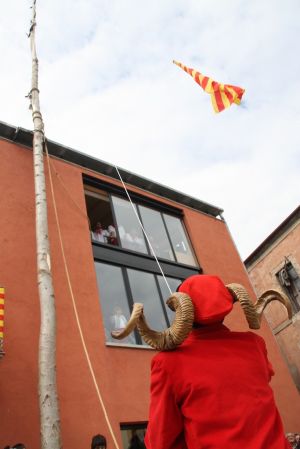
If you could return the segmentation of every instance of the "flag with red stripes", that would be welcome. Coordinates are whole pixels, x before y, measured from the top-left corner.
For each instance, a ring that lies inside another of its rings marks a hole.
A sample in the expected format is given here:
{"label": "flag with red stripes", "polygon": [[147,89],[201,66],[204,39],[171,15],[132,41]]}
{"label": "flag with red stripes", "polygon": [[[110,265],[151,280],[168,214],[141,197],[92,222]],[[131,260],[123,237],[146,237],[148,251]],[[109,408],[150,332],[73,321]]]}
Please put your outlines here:
{"label": "flag with red stripes", "polygon": [[227,84],[222,84],[217,82],[195,70],[186,66],[179,62],[173,60],[173,63],[177,65],[187,73],[192,76],[195,81],[202,87],[204,91],[210,94],[213,108],[216,113],[220,112],[229,107],[234,103],[238,105],[240,104],[243,95],[245,91],[243,88]]}
{"label": "flag with red stripes", "polygon": [[4,330],[4,292],[5,294],[4,288],[0,287],[0,354],[3,350],[3,346]]}

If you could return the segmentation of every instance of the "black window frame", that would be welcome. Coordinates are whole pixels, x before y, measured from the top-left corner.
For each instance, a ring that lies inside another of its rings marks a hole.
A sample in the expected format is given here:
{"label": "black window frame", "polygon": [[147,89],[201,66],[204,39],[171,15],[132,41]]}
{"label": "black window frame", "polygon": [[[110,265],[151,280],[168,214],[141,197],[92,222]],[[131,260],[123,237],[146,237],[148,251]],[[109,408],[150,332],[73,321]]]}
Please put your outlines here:
{"label": "black window frame", "polygon": [[[281,269],[276,273],[276,277],[280,285],[288,297],[291,303],[292,307],[292,311],[293,315],[294,315],[300,312],[300,290],[289,273],[289,271],[294,270],[297,276],[298,280],[300,279],[299,273],[297,271],[293,263],[286,257],[283,265]],[[286,282],[283,280],[286,275]]]}
{"label": "black window frame", "polygon": [[[160,302],[167,328],[172,324],[169,318],[167,311],[167,306],[164,299],[161,287],[159,281],[158,276],[163,277],[160,271],[155,273],[152,271],[147,271],[138,267],[131,267],[127,265],[126,266],[95,259],[94,262],[112,266],[120,268],[124,288],[126,295],[126,300],[130,311],[132,310],[134,302],[132,291],[130,283],[129,276],[127,269],[131,269],[135,271],[139,271],[143,273],[154,275],[154,279],[157,290],[159,302]],[[134,335],[137,343],[121,343],[116,340],[112,342],[113,341],[106,341],[106,346],[117,346],[136,347],[140,347],[150,349],[147,345],[145,346],[137,330],[134,330]],[[165,277],[172,278],[181,282],[184,280],[184,277],[180,277],[168,276],[164,273]],[[101,303],[101,297],[100,299],[100,305]]]}
{"label": "black window frame", "polygon": [[[184,272],[184,278],[194,274],[200,274],[203,272],[193,248],[183,221],[184,216],[182,210],[173,207],[148,198],[134,192],[129,192],[132,201],[137,202],[137,206],[140,205],[149,207],[161,213],[162,219],[175,260],[173,261],[157,257],[165,275],[173,277],[178,277],[180,273]],[[94,259],[97,260],[124,265],[125,259],[129,262],[131,267],[139,267],[141,262],[141,267],[146,271],[160,271],[154,258],[150,253],[146,254],[129,249],[123,248],[119,245],[111,245],[104,243],[92,241]],[[196,265],[183,264],[178,262],[164,217],[163,212],[173,216],[181,220],[182,227],[190,246],[191,251],[194,257]],[[87,175],[83,175],[84,186],[90,186],[108,193],[114,221],[116,225],[117,223],[111,196],[112,194],[128,201],[127,196],[123,188],[98,179],[93,178]],[[117,225],[115,226],[118,240],[120,243],[120,238]],[[149,245],[146,238],[145,240],[147,250],[149,250]],[[136,258],[141,258],[139,262]],[[138,215],[140,213],[138,207]]]}
{"label": "black window frame", "polygon": [[[148,424],[148,421],[142,421],[142,422],[122,423],[120,423],[120,428],[121,436],[123,431],[132,431],[132,433],[134,433],[138,430],[144,431],[144,437],[146,432]],[[145,449],[147,449],[146,448],[143,440],[142,444],[143,444]],[[123,445],[124,449],[129,449],[127,448],[131,446],[124,447]],[[123,442],[123,436],[122,438],[122,444]]]}
{"label": "black window frame", "polygon": [[[131,190],[127,188],[127,189],[133,202],[137,202],[145,206],[151,207],[157,210],[175,215],[175,216],[183,218],[183,212],[178,208],[166,204],[154,199],[144,196]],[[106,181],[95,178],[85,174],[83,174],[83,183],[84,185],[93,187],[99,190],[102,190],[112,194],[115,194],[123,198],[128,199],[123,187],[112,184]]]}
{"label": "black window frame", "polygon": [[[153,255],[139,252],[119,246],[98,242],[91,240],[93,255],[95,263],[102,263],[120,267],[126,292],[129,309],[132,310],[133,303],[133,299],[128,276],[127,269],[132,269],[153,274],[160,301],[163,306],[163,311],[168,327],[170,322],[166,309],[163,296],[157,275],[162,276],[160,266],[165,277],[183,280],[192,275],[199,274],[203,272],[193,248],[183,221],[183,211],[155,200],[150,199],[129,190],[131,200],[138,205],[149,207],[160,213],[166,230],[171,247],[175,257],[174,261],[169,260],[158,257],[160,268]],[[169,236],[163,213],[168,214],[180,219],[184,231],[192,253],[198,266],[192,266],[178,262],[175,253],[172,242]],[[88,187],[108,193],[110,203],[118,240],[120,242],[115,212],[112,200],[112,195],[117,196],[128,201],[128,198],[123,188],[83,174],[84,189],[88,191]],[[139,334],[135,331],[135,337],[138,344],[121,344],[117,341],[113,343],[106,341],[107,346],[118,346],[149,348],[143,345]],[[149,250],[147,239],[145,239],[147,249]],[[137,212],[140,214],[139,207]]]}

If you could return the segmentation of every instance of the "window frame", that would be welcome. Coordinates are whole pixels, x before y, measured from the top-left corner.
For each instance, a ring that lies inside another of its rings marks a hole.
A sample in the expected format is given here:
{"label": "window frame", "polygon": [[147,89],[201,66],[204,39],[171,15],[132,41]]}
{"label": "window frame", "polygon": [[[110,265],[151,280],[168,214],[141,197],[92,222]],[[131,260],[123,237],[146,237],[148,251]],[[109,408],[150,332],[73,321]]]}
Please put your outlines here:
{"label": "window frame", "polygon": [[[133,191],[127,188],[128,191],[133,202],[137,202],[142,205],[147,206],[160,211],[175,215],[175,216],[183,218],[183,213],[181,209],[175,207],[161,202],[157,200],[143,195]],[[84,186],[89,186],[94,188],[100,190],[119,196],[123,198],[128,199],[123,187],[110,183],[106,181],[83,174],[83,182]]]}
{"label": "window frame", "polygon": [[[203,271],[194,250],[183,220],[184,216],[182,210],[173,207],[145,197],[134,192],[130,192],[130,196],[132,201],[137,203],[137,214],[141,220],[139,205],[148,207],[160,213],[163,225],[175,260],[173,261],[159,257],[158,258],[162,267],[163,265],[171,277],[177,277],[178,270],[175,268],[180,266],[179,271],[184,270],[187,278],[189,275],[202,273]],[[103,261],[114,261],[119,264],[123,261],[125,257],[132,255],[132,256],[141,257],[142,265],[147,271],[150,271],[151,260],[157,264],[151,253],[147,239],[143,236],[149,254],[143,253],[122,247],[113,203],[112,198],[112,194],[128,201],[126,194],[123,188],[113,185],[101,180],[96,179],[86,175],[83,175],[84,186],[90,187],[107,192],[110,204],[118,241],[118,245],[109,245],[111,244],[92,241],[94,258],[101,260],[104,257]],[[195,261],[195,265],[184,264],[178,261],[171,237],[165,221],[163,212],[180,219],[183,231],[189,244],[191,253]],[[118,250],[120,254],[118,258],[117,254]],[[135,259],[132,257],[131,262]],[[102,249],[96,249],[97,247]]]}
{"label": "window frame", "polygon": [[[292,307],[292,314],[294,315],[300,312],[300,291],[293,279],[292,279],[289,274],[290,269],[294,270],[299,280],[300,278],[300,277],[292,261],[287,258],[285,258],[285,260],[282,266],[278,272],[276,274],[276,278],[281,287],[285,293],[288,297]],[[281,276],[280,275],[283,271],[284,270],[286,271],[292,287],[288,288],[281,280]],[[295,296],[295,290],[297,294]]]}
{"label": "window frame", "polygon": [[[144,432],[144,436],[145,436],[148,425],[148,421],[144,421],[140,422],[135,422],[125,423],[121,422],[120,424],[120,428],[121,436],[123,447],[125,449],[127,449],[128,446],[124,447],[124,442],[122,432],[128,431],[132,431],[133,432],[138,430],[142,430]],[[144,446],[145,448],[145,445],[144,440],[142,443]],[[130,445],[130,441],[126,442]]]}
{"label": "window frame", "polygon": [[[118,241],[118,246],[91,240],[94,262],[102,263],[120,267],[128,304],[130,310],[132,310],[133,300],[127,269],[131,269],[153,274],[160,302],[162,306],[165,320],[168,327],[171,323],[166,308],[166,307],[158,276],[162,276],[161,269],[166,277],[182,280],[192,275],[199,274],[203,272],[195,253],[183,220],[184,216],[182,210],[167,205],[143,196],[134,192],[129,191],[131,199],[137,206],[137,212],[141,220],[141,213],[138,206],[140,205],[153,209],[161,215],[162,222],[168,238],[175,260],[169,260],[158,257],[160,268],[152,255],[146,238],[144,238],[149,255],[147,254],[120,246],[121,243],[112,196],[116,196],[128,201],[128,198],[123,188],[83,174],[83,178],[84,194],[91,187],[90,191],[93,192],[99,190],[108,194],[108,196],[117,237]],[[194,259],[197,266],[189,265],[178,262],[172,240],[169,233],[164,217],[164,213],[180,219],[181,224]],[[105,346],[116,347],[137,348],[150,350],[151,348],[142,344],[141,336],[135,330],[135,338],[138,344],[133,344],[105,341]],[[100,290],[98,285],[100,307],[102,307]]]}
{"label": "window frame", "polygon": [[[128,304],[130,312],[132,310],[134,302],[129,276],[127,269],[129,269],[153,275],[155,284],[157,289],[158,297],[163,313],[166,324],[166,328],[170,327],[171,323],[167,311],[167,307],[164,300],[161,287],[157,276],[162,276],[160,271],[158,274],[151,271],[146,271],[136,267],[133,268],[128,266],[113,264],[115,263],[109,263],[98,260],[94,260],[95,263],[99,263],[116,267],[120,268],[122,278],[123,282],[123,286],[126,294],[126,300]],[[113,341],[105,341],[106,346],[112,346],[132,348],[153,349],[147,345],[144,345],[141,337],[135,328],[134,335],[137,343],[121,343],[117,340]],[[103,316],[103,309],[101,301],[101,297],[99,285],[98,284],[99,297],[99,301]],[[174,279],[179,280],[183,280],[182,276],[178,278],[172,277]],[[103,317],[103,324],[104,322],[104,315]],[[170,278],[171,276],[167,276]]]}

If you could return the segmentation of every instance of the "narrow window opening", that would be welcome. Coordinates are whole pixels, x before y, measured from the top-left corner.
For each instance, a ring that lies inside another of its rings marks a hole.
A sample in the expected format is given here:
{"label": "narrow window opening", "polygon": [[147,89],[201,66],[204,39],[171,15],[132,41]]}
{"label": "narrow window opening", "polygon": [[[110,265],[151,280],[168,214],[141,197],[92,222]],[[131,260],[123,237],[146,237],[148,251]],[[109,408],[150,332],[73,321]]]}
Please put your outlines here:
{"label": "narrow window opening", "polygon": [[112,211],[108,194],[106,192],[98,191],[86,190],[85,193],[87,212],[89,218],[91,231],[91,238],[93,242],[103,243],[113,245],[118,245],[118,240],[116,231],[116,227]]}
{"label": "narrow window opening", "polygon": [[300,312],[300,278],[297,272],[291,262],[287,259],[286,259],[283,267],[276,275],[279,282],[282,287],[289,298],[291,302],[294,313]]}
{"label": "narrow window opening", "polygon": [[138,423],[134,424],[120,424],[123,447],[125,449],[146,449],[145,446],[144,441],[147,425],[147,423]]}

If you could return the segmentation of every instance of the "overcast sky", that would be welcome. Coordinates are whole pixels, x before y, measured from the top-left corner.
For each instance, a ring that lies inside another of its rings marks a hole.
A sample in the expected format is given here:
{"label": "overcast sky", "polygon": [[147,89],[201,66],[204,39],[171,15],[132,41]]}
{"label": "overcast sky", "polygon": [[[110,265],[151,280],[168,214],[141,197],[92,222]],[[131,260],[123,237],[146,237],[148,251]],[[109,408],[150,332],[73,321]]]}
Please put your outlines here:
{"label": "overcast sky", "polygon": [[[40,67],[40,101],[48,138],[171,187],[224,209],[224,215],[242,258],[246,258],[299,204],[300,59],[299,54],[300,30],[300,0],[41,0],[37,0],[37,48]],[[31,14],[31,0],[8,0],[1,2],[0,29],[0,53],[2,61],[0,73],[0,120],[32,130],[32,119],[25,96],[31,88],[31,56],[27,35]],[[220,82],[237,85],[246,88],[242,105],[232,107],[219,114],[213,112],[209,97],[190,77],[172,63],[173,58]]]}

